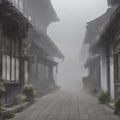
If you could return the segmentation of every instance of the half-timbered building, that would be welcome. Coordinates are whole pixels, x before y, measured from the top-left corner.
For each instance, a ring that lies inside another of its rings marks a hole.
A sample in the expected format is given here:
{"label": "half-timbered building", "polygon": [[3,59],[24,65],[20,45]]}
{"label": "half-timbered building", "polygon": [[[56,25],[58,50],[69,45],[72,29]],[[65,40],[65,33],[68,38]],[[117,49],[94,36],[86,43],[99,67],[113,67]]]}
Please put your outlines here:
{"label": "half-timbered building", "polygon": [[30,26],[30,24],[29,22],[21,13],[10,1],[6,0],[1,0],[0,3],[0,82],[1,80],[4,84],[6,89],[5,95],[4,93],[5,101],[10,103],[10,102],[14,100],[14,98],[21,90],[23,86],[24,82],[24,61],[25,61],[24,57],[23,42],[24,40],[27,36],[28,30]]}

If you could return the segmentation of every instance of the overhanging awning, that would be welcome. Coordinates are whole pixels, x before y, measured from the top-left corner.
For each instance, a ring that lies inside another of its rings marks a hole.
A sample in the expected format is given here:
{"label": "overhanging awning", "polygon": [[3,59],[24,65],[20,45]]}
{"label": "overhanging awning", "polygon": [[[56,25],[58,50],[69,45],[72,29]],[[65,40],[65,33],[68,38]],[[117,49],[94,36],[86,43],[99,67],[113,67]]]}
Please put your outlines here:
{"label": "overhanging awning", "polygon": [[107,24],[108,24],[111,18],[111,17],[118,7],[118,5],[114,6],[110,7],[112,8],[108,8],[106,12],[102,15],[94,20],[87,23],[87,29],[86,36],[84,42],[85,40],[85,43],[93,44],[99,40],[101,33],[103,33]]}
{"label": "overhanging awning", "polygon": [[28,38],[29,36],[28,40],[29,39],[37,46],[41,48],[47,53],[48,53],[51,58],[56,57],[61,58],[59,59],[64,59],[64,56],[55,44],[49,37],[49,36],[45,34],[45,33],[41,31],[37,31],[36,28],[32,27],[31,27],[29,31]]}
{"label": "overhanging awning", "polygon": [[97,53],[103,48],[111,42],[111,39],[110,39],[116,31],[117,26],[118,26],[117,24],[119,20],[120,19],[113,21],[114,17],[115,18],[117,10],[118,12],[119,5],[115,5],[117,6],[114,6],[110,8],[108,8],[107,12],[103,15],[108,18],[104,20],[103,23],[104,23],[102,27],[99,28],[99,31],[94,40],[91,44],[90,46],[90,50],[93,52],[96,52]]}
{"label": "overhanging awning", "polygon": [[26,38],[30,24],[28,21],[19,10],[14,7],[8,0],[0,0],[0,27],[2,28],[3,34],[7,37],[11,39],[22,39]]}
{"label": "overhanging awning", "polygon": [[97,55],[89,56],[84,66],[85,68],[90,64],[93,62],[93,64],[96,60],[100,59],[100,55],[99,54],[95,54]]}
{"label": "overhanging awning", "polygon": [[120,3],[120,0],[107,0],[109,6],[110,5],[115,5]]}
{"label": "overhanging awning", "polygon": [[31,55],[29,56],[33,55],[42,56],[40,57],[44,56],[48,56],[48,53],[42,49],[42,48],[38,46],[33,42],[31,42],[31,45],[28,55]]}
{"label": "overhanging awning", "polygon": [[57,66],[58,64],[58,63],[54,61],[55,60],[48,58],[50,57],[45,56],[47,57],[43,57],[39,56],[38,59],[39,62],[45,65],[50,66]]}
{"label": "overhanging awning", "polygon": [[51,0],[24,0],[25,3],[27,7],[26,9],[29,9],[27,11],[35,14],[39,19],[44,21],[48,21],[48,23],[59,21],[59,19],[52,5]]}

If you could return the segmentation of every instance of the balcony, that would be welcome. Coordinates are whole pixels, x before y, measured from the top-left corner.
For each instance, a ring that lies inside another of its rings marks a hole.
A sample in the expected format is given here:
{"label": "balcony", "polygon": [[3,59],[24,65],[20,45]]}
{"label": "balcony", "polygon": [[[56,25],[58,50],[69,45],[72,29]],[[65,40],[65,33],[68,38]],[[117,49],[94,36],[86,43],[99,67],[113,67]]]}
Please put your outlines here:
{"label": "balcony", "polygon": [[25,18],[23,14],[14,6],[13,5],[12,1],[10,0],[1,0],[0,5],[0,24],[4,35],[9,38],[12,39],[24,39],[27,35],[28,29],[30,25],[29,20]]}

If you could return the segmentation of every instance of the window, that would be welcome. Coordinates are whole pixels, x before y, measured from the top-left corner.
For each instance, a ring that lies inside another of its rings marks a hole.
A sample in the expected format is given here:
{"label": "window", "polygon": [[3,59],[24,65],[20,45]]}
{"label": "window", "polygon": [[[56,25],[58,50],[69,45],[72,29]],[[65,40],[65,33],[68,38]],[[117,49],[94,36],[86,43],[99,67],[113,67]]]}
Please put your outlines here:
{"label": "window", "polygon": [[5,43],[1,45],[4,46],[4,50],[2,55],[1,58],[0,71],[3,71],[1,72],[0,72],[3,79],[9,81],[18,82],[19,80],[19,73],[20,75],[19,70],[20,67],[19,56],[20,51],[19,48],[20,50],[19,45],[19,41],[14,40],[10,40],[6,38],[4,38],[4,42],[2,43]]}

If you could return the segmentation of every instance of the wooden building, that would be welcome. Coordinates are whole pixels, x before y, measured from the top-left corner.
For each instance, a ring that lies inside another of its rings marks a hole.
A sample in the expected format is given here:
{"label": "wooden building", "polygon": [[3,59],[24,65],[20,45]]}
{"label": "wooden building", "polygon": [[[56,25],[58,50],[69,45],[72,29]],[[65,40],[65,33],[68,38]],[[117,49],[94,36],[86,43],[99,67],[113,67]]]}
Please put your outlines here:
{"label": "wooden building", "polygon": [[24,60],[23,42],[27,35],[30,24],[26,18],[20,13],[18,9],[15,8],[12,4],[12,3],[7,0],[1,0],[0,5],[0,82],[1,80],[4,84],[6,89],[5,96],[5,102],[9,102],[9,103],[14,100],[14,98],[21,90],[23,86],[24,82],[24,64],[25,58]]}
{"label": "wooden building", "polygon": [[[101,75],[100,60],[100,56],[96,54],[97,55],[91,56],[89,56],[86,62],[85,67],[86,68],[88,69],[88,76],[83,79],[84,86],[85,86],[87,90],[92,91],[93,90],[97,90],[97,91],[101,89]],[[86,85],[87,83],[87,87]]]}
{"label": "wooden building", "polygon": [[47,31],[47,27],[53,22],[58,22],[59,20],[59,18],[58,18],[56,13],[52,5],[51,0],[33,0],[35,1],[31,0],[18,0],[23,2],[23,10],[26,16],[30,18],[31,18],[31,22],[34,27],[41,30],[46,33]]}
{"label": "wooden building", "polygon": [[56,57],[60,59],[63,59],[64,57],[60,50],[58,48],[55,44],[50,38],[47,34],[47,28],[52,22],[56,22],[59,20],[53,7],[51,3],[51,0],[27,0],[23,1],[23,13],[31,19],[32,28],[29,31],[28,38],[31,42],[30,55],[34,61],[31,65],[31,63],[28,64],[30,65],[29,68],[28,72],[29,76],[29,83],[32,83],[37,89],[41,91],[45,91],[45,89],[53,88],[56,86],[55,83],[55,77],[54,79],[55,73],[55,69],[57,69],[58,61],[55,62],[54,59]]}
{"label": "wooden building", "polygon": [[[95,82],[93,79],[92,84],[92,89],[94,88],[99,90],[101,89],[109,92],[111,96],[111,100],[114,100],[115,95],[114,94],[114,66],[113,61],[114,61],[113,57],[113,53],[112,46],[109,45],[111,44],[109,40],[113,38],[109,38],[112,34],[113,33],[106,34],[105,30],[108,25],[108,23],[111,21],[112,15],[113,17],[118,7],[119,6],[115,5],[107,9],[106,13],[102,15],[96,19],[88,23],[87,27],[87,31],[85,41],[86,44],[89,44],[89,52],[90,56],[87,61],[88,62],[89,60],[89,66],[87,66],[88,68],[91,72],[89,72],[89,76],[95,79]],[[97,55],[100,57],[98,58],[94,57]],[[113,30],[114,29],[110,28],[109,31]],[[98,87],[96,83],[97,81],[98,85]],[[96,70],[96,72],[93,71]],[[113,25],[112,28],[114,25],[113,23]],[[92,59],[95,58],[97,59]],[[90,73],[92,72],[93,74]]]}
{"label": "wooden building", "polygon": [[[36,29],[32,28],[29,33],[29,39],[31,39],[31,47],[29,51],[29,56],[31,56],[31,58],[29,62],[29,70],[28,68],[29,75],[29,79],[28,83],[30,83],[34,85],[39,91],[43,91],[45,92],[47,90],[54,89],[56,88],[55,79],[56,74],[58,65],[58,64],[57,60],[55,63],[54,57],[56,57],[60,59],[63,59],[64,57],[62,53],[61,53],[57,47],[45,33],[41,31],[42,32],[37,31]],[[31,61],[32,59],[32,63]]]}
{"label": "wooden building", "polygon": [[60,59],[63,59],[64,57],[60,50],[58,48],[55,44],[49,37],[47,34],[47,28],[52,22],[56,22],[59,20],[55,12],[50,0],[23,0],[11,0],[14,1],[15,6],[20,9],[20,10],[24,15],[25,17],[29,19],[32,25],[28,33],[27,41],[29,41],[30,45],[29,51],[27,51],[25,65],[24,64],[25,69],[24,73],[25,83],[30,83],[34,85],[38,90],[43,90],[48,88],[51,86],[52,86],[56,87],[54,78],[55,74],[55,68],[57,67],[58,63],[58,61],[55,62],[54,59],[56,57]]}
{"label": "wooden building", "polygon": [[[65,57],[63,55],[54,43],[49,37],[47,34],[47,28],[50,23],[58,20],[57,16],[49,0],[40,1],[38,0],[34,1],[36,4],[41,1],[42,6],[32,7],[30,6],[35,4],[30,0],[1,0],[0,3],[0,80],[4,83],[6,90],[4,97],[6,103],[11,103],[15,100],[17,95],[19,95],[25,83],[32,83],[36,88],[41,90],[41,87],[46,88],[52,87],[54,86],[55,87],[54,75],[56,66],[58,65],[57,60],[55,63],[54,58],[55,57],[62,59]],[[36,10],[40,11],[34,16]],[[45,8],[42,14],[41,8]],[[31,4],[30,1],[33,3]]]}
{"label": "wooden building", "polygon": [[119,62],[120,64],[119,57],[119,35],[120,35],[119,31],[120,27],[119,28],[120,21],[119,23],[120,17],[119,18],[120,12],[120,8],[119,4],[118,4],[115,10],[111,16],[110,19],[104,27],[104,29],[101,34],[100,37],[100,39],[94,47],[93,45],[93,48],[98,46],[99,43],[99,47],[98,48],[106,50],[105,57],[106,55],[106,60],[107,78],[108,79],[107,86],[109,92],[112,98],[115,99],[120,95],[120,88],[119,71]]}
{"label": "wooden building", "polygon": [[[112,14],[114,10],[115,9],[117,8],[115,7],[111,8],[108,8],[108,9],[105,14],[104,14],[97,18],[87,23],[87,30],[86,35],[84,41],[84,43],[89,45],[88,51],[89,55],[88,59],[86,61],[85,66],[88,70],[88,76],[83,78],[86,82],[88,87],[88,85],[90,86],[88,90],[92,90],[94,89],[98,90],[102,89],[107,90],[107,89],[106,68],[105,69],[106,63],[105,57],[104,53],[105,54],[104,50],[94,49],[93,48],[93,47],[97,42],[99,38],[99,36],[101,33],[101,32],[104,27],[104,26]],[[95,47],[98,48],[100,47]],[[88,84],[87,82],[88,80]],[[90,84],[92,85],[89,85]]]}
{"label": "wooden building", "polygon": [[[120,75],[119,65],[120,61],[118,60],[120,59],[119,56],[120,50],[119,52],[120,46],[120,31],[119,33],[120,27],[119,28],[120,21],[120,9],[119,0],[117,1],[111,0],[111,1],[109,0],[109,4],[110,6],[105,14],[104,14],[95,20],[94,20],[88,24],[87,28],[87,32],[85,42],[86,43],[90,45],[89,50],[89,54],[93,56],[97,55],[101,56],[99,58],[99,63],[101,64],[95,66],[97,70],[97,74],[96,72],[94,73],[98,76],[94,79],[98,80],[99,77],[100,79],[100,86],[102,90],[109,92],[110,96],[111,96],[111,100],[113,100],[120,96],[120,79],[119,75]],[[92,69],[94,68],[94,58],[93,60],[89,60],[91,58],[88,58],[89,63],[90,64],[89,67],[87,64],[88,69],[90,70],[90,65],[91,67]],[[89,73],[89,77],[88,81],[90,79],[90,76],[95,76],[90,74]],[[94,29],[93,30],[89,29],[90,27]],[[95,85],[94,86],[95,88],[99,88]],[[99,74],[97,75],[98,71],[99,71]],[[91,70],[91,71],[95,71],[94,70]],[[88,83],[90,82],[86,82]],[[88,42],[89,41],[91,42]]]}

